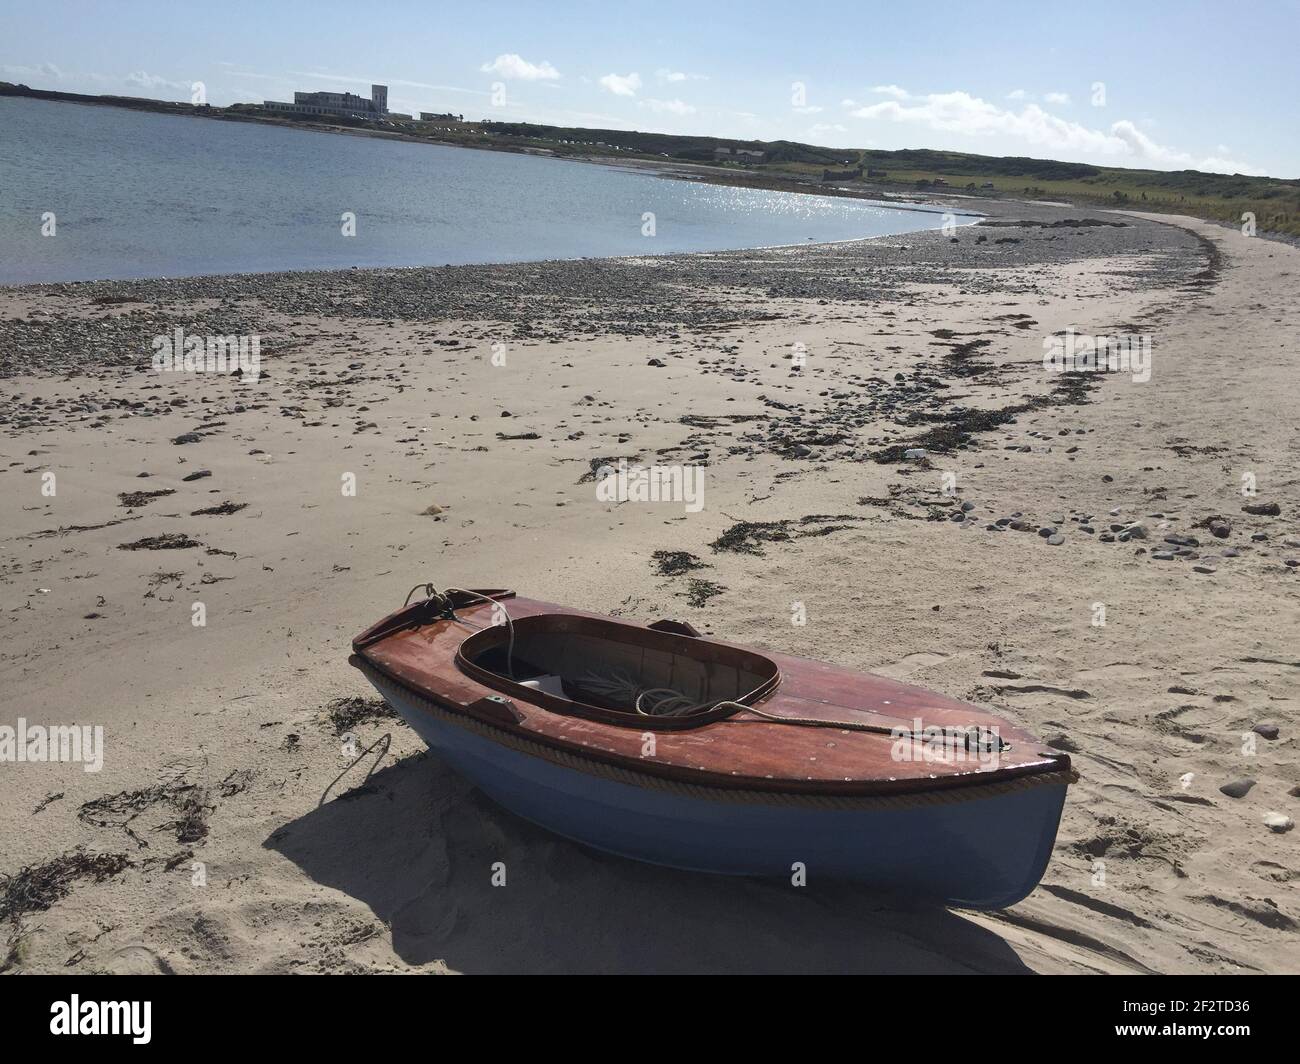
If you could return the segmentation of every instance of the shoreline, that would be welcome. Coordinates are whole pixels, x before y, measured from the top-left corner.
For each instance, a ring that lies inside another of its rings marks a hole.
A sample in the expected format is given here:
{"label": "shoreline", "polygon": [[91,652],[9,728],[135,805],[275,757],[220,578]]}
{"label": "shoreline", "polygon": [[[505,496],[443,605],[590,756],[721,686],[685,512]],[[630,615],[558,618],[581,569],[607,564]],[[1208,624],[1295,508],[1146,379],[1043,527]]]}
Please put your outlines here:
{"label": "shoreline", "polygon": [[[1,620],[11,636],[0,662],[14,717],[105,725],[104,769],[16,767],[0,829],[13,843],[0,874],[44,868],[65,890],[45,908],[0,921],[0,971],[578,971],[1295,972],[1300,940],[1292,836],[1270,833],[1261,816],[1295,809],[1293,754],[1300,690],[1285,634],[1299,624],[1300,486],[1288,461],[1300,311],[1288,295],[1300,252],[1193,221],[1001,202],[992,218],[1007,223],[821,245],[635,258],[75,283],[0,289],[0,473],[14,503],[0,520]],[[675,616],[732,642],[837,662],[989,705],[1070,754],[1079,772],[1043,886],[1003,914],[891,909],[860,888],[715,881],[594,854],[506,815],[453,776],[376,702],[346,662],[351,635],[398,603],[415,580],[500,587],[639,621]],[[1105,374],[1069,390],[1043,370],[1043,341],[1066,327],[1154,336],[1152,381]],[[146,373],[149,337],[179,324],[202,334],[262,333],[262,378]],[[600,503],[587,473],[621,457],[702,467],[704,510]],[[79,850],[113,863],[101,878],[53,862]],[[1243,468],[1280,515],[1243,512]],[[485,894],[483,869],[505,860],[517,890]],[[1240,736],[1270,722],[1281,729],[1247,760]],[[631,943],[619,928],[654,920],[663,934]],[[388,734],[388,754],[347,755],[345,732],[365,751]],[[1218,787],[1243,775],[1258,781],[1243,799]],[[933,433],[922,461],[896,453]],[[791,602],[806,606],[807,625],[791,624]],[[1125,225],[1059,226],[1079,217]],[[1229,340],[1252,358],[1223,359]]]}

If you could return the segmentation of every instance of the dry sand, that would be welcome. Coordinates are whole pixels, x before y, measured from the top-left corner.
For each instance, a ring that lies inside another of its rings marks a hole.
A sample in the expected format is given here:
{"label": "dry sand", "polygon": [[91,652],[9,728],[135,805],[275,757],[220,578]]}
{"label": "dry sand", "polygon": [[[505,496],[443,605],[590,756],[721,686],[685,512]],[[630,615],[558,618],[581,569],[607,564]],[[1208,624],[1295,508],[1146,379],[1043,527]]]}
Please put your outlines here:
{"label": "dry sand", "polygon": [[[840,246],[607,263],[67,286],[0,291],[0,359],[6,360],[0,452],[1,722],[103,724],[104,766],[0,764],[0,874],[0,900],[24,910],[0,924],[0,969],[15,971],[453,971],[1294,972],[1300,969],[1297,834],[1269,831],[1263,816],[1298,808],[1299,632],[1300,485],[1295,434],[1299,250],[1193,221],[1126,217],[1128,228],[984,228]],[[859,887],[751,882],[673,872],[590,852],[503,813],[440,764],[404,725],[383,715],[347,659],[350,637],[423,583],[499,587],[644,621],[676,616],[725,638],[885,673],[995,707],[1073,756],[1083,779],[1070,792],[1053,859],[1038,891],[1005,913],[896,912]],[[147,336],[169,321],[220,332],[251,324],[267,336],[261,381],[147,372]],[[1042,370],[1043,337],[1069,325],[1086,332],[1141,331],[1154,337],[1151,381],[1108,375],[1082,396]],[[600,503],[584,473],[617,456],[707,464],[704,507]],[[985,431],[934,437],[927,461],[887,460],[886,447],[912,441],[959,407],[989,411],[1025,406]],[[741,521],[760,524],[749,554],[710,546]],[[660,576],[655,551],[686,551],[709,568]],[[1167,533],[1197,538],[1192,557],[1153,560]],[[121,545],[173,533],[197,541],[186,549],[120,550]],[[1041,206],[1009,208],[1012,220],[1081,217]],[[1110,525],[1136,521],[1148,538],[1101,542]],[[954,522],[944,474],[975,509]],[[358,710],[351,748],[329,714]],[[1244,776],[1257,782],[1238,800],[1218,788]],[[1223,540],[1198,525],[1214,515],[1232,525]],[[423,286],[435,294],[426,311],[402,302]],[[1280,517],[1244,514],[1256,502],[1278,502]],[[986,527],[1016,513],[1028,532]],[[791,369],[793,344],[806,344],[807,368]],[[1041,524],[1061,528],[1060,546],[1034,534]],[[509,870],[505,889],[489,882],[495,861]],[[235,513],[194,514],[229,501]],[[92,303],[113,292],[138,302]]]}

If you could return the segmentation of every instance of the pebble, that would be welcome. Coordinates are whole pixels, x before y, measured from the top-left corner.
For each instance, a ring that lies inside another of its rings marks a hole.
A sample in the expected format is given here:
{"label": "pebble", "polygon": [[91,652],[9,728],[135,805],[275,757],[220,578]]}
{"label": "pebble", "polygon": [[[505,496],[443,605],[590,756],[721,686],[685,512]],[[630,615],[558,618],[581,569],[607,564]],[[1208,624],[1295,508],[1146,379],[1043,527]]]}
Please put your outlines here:
{"label": "pebble", "polygon": [[1283,814],[1274,811],[1270,811],[1263,816],[1263,823],[1276,833],[1284,833],[1291,830],[1294,826],[1294,822],[1292,818]]}
{"label": "pebble", "polygon": [[1276,740],[1279,735],[1279,729],[1277,725],[1260,723],[1255,725],[1251,730],[1268,740]]}
{"label": "pebble", "polygon": [[1151,552],[1151,558],[1154,560],[1159,560],[1164,561],[1169,560],[1173,560],[1174,556],[1173,552],[1156,550]]}
{"label": "pebble", "polygon": [[1193,566],[1193,571],[1201,574],[1212,575],[1217,571],[1215,567],[1208,565],[1201,564]]}
{"label": "pebble", "polygon": [[1064,543],[1065,537],[1059,533],[1055,533],[1046,537],[1046,543],[1053,545],[1060,545]]}
{"label": "pebble", "polygon": [[1239,799],[1245,796],[1255,786],[1256,780],[1249,778],[1242,778],[1230,782],[1223,785],[1219,788],[1220,792],[1235,799]]}

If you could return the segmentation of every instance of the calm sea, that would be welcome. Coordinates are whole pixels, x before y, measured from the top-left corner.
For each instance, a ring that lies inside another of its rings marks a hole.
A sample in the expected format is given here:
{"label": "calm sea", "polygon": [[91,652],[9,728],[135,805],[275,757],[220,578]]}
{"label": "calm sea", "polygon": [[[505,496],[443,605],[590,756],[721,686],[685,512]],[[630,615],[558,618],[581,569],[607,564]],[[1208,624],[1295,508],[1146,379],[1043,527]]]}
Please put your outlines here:
{"label": "calm sea", "polygon": [[[25,99],[0,98],[0,284],[349,267],[439,265],[674,253],[842,240],[936,228],[943,222],[939,213],[904,211],[864,201],[690,183],[609,167],[546,158]],[[354,218],[355,235],[344,236],[345,213]]]}

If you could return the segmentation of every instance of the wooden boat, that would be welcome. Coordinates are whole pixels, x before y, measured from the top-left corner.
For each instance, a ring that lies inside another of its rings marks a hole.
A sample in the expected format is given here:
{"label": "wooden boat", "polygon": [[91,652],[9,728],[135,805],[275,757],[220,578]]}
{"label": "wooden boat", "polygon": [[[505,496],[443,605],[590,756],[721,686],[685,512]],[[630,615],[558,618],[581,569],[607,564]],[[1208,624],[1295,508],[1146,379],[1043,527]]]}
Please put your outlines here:
{"label": "wooden boat", "polygon": [[686,623],[663,621],[645,626],[521,597],[502,589],[437,591],[425,585],[425,595],[356,636],[351,660],[428,744],[485,793],[512,812],[581,843],[631,858],[691,870],[759,876],[853,879],[914,899],[968,908],[1000,908],[1020,900],[1036,886],[1050,857],[1068,784],[1074,779],[1068,758],[988,711],[914,686],[816,661],[750,650],[700,635]]}

